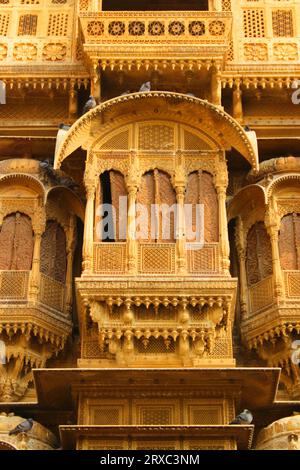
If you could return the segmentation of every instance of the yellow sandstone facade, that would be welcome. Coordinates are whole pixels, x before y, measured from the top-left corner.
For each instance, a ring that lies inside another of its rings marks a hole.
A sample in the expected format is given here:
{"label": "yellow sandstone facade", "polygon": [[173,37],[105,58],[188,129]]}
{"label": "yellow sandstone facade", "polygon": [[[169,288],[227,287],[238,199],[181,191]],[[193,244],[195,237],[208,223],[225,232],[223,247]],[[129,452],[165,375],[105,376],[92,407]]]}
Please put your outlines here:
{"label": "yellow sandstone facade", "polygon": [[[155,0],[151,1],[83,0],[0,0],[0,414],[0,449],[119,449],[168,450],[299,449],[300,426],[297,414],[300,404],[300,202],[300,0]],[[28,416],[35,420],[31,432],[9,437],[9,431]],[[113,205],[113,231],[107,240],[102,204]],[[253,424],[231,425],[231,420],[246,407],[254,414]],[[143,237],[139,237],[142,210],[146,216]],[[166,236],[163,229],[164,208],[170,229]],[[201,242],[190,237],[189,229],[202,235]],[[202,207],[201,231],[195,213]],[[91,95],[94,101],[88,110],[82,110]],[[188,204],[193,209],[189,218],[185,211]]]}

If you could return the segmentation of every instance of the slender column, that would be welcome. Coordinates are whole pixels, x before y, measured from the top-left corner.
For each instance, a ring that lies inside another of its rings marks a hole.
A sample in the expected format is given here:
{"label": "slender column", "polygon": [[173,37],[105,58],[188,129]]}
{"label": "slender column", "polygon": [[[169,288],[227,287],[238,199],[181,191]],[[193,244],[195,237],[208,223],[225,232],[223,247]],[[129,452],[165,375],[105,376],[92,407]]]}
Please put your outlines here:
{"label": "slender column", "polygon": [[240,297],[240,301],[241,315],[243,319],[246,316],[248,311],[248,299],[246,265],[246,248],[244,238],[244,233],[242,220],[239,217],[238,219],[236,227],[235,239],[238,256],[239,262],[239,271],[240,277],[239,281]]}
{"label": "slender column", "polygon": [[69,117],[72,118],[76,118],[78,114],[78,110],[77,93],[74,88],[76,82],[72,81],[70,86],[69,97]]}
{"label": "slender column", "polygon": [[282,273],[280,263],[280,259],[278,241],[278,227],[273,225],[268,227],[268,232],[270,237],[272,250],[272,262],[274,281],[275,291],[277,300],[282,298],[283,294],[283,284]]}
{"label": "slender column", "polygon": [[33,256],[31,273],[30,294],[31,300],[37,301],[38,300],[40,280],[40,256],[41,248],[42,230],[37,230],[34,235],[34,243]]}
{"label": "slender column", "polygon": [[176,157],[176,167],[174,181],[174,186],[176,193],[177,206],[176,217],[176,243],[177,265],[177,272],[181,274],[185,274],[187,270],[186,253],[186,237],[185,214],[185,207],[184,209],[185,201],[186,177],[184,165],[183,157],[180,151],[178,151]]}
{"label": "slender column", "polygon": [[228,229],[227,224],[226,201],[226,186],[216,186],[218,196],[219,212],[219,229],[220,245],[222,265],[222,270],[224,274],[229,274],[229,268],[230,264],[229,257],[229,253],[230,251],[229,246]]}
{"label": "slender column", "polygon": [[277,300],[279,300],[284,296],[283,281],[282,272],[280,263],[279,244],[279,235],[280,219],[279,219],[275,209],[275,203],[273,199],[271,199],[269,204],[269,208],[266,217],[266,228],[270,237],[272,252],[272,263],[275,292]]}
{"label": "slender column", "polygon": [[83,274],[89,274],[92,270],[93,248],[93,237],[94,215],[95,187],[93,183],[86,184],[87,200],[85,214],[84,232],[83,245]]}
{"label": "slender column", "polygon": [[243,115],[242,96],[242,92],[240,88],[240,82],[237,82],[235,88],[233,92],[233,116],[236,120],[241,121],[243,120]]}
{"label": "slender column", "polygon": [[222,1],[220,0],[210,0],[210,10],[215,11],[222,11]]}
{"label": "slender column", "polygon": [[131,273],[135,273],[137,270],[137,252],[136,229],[136,203],[137,185],[127,185],[128,193],[128,204],[127,227],[127,242],[128,264],[128,271]]}
{"label": "slender column", "polygon": [[215,69],[212,70],[211,79],[211,103],[217,106],[222,106],[222,87],[221,76],[221,72]]}

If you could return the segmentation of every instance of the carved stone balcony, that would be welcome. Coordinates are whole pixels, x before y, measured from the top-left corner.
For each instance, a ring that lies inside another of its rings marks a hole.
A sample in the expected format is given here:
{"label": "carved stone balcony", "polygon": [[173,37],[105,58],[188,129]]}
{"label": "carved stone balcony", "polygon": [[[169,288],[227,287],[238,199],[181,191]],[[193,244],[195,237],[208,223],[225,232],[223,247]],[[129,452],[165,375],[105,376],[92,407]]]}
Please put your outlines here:
{"label": "carved stone balcony", "polygon": [[63,349],[67,338],[71,331],[71,321],[65,303],[65,285],[40,273],[38,297],[34,291],[31,280],[32,276],[32,271],[0,271],[0,328],[1,340],[5,345],[6,366],[2,366],[0,377],[0,401],[15,401],[20,398],[26,393],[28,385],[32,380],[30,369],[44,366],[48,359]]}
{"label": "carved stone balcony", "polygon": [[88,57],[96,64],[100,60],[103,70],[107,67],[122,69],[134,65],[139,70],[142,66],[148,69],[151,61],[164,61],[164,68],[169,62],[174,70],[177,66],[183,70],[186,62],[194,63],[198,61],[198,67],[201,67],[201,61],[213,60],[219,60],[223,59],[229,46],[231,35],[232,16],[230,12],[180,12],[180,19],[177,12],[140,12],[136,12],[106,12],[80,13],[80,20],[84,38],[84,49]]}

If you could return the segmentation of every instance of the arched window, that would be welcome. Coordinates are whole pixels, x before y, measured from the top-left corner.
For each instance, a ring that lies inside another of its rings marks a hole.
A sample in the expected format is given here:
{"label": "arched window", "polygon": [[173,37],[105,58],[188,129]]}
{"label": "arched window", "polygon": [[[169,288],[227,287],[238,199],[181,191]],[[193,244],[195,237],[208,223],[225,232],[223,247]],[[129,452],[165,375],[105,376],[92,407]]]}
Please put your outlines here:
{"label": "arched window", "polygon": [[41,248],[41,252],[40,271],[49,277],[63,283],[65,282],[67,257],[66,252],[66,237],[63,228],[59,225],[57,221],[51,220],[46,223],[46,229],[42,237]]}
{"label": "arched window", "polygon": [[[147,221],[149,230],[142,228],[143,234],[142,238],[146,241],[175,242],[175,236],[174,228],[175,220],[175,216],[174,212],[176,203],[176,195],[171,183],[170,176],[164,172],[157,169],[143,174],[139,190],[137,194],[138,212],[138,218],[142,215],[139,212],[139,206],[144,207],[148,214]],[[155,207],[160,209],[156,211]]]}
{"label": "arched window", "polygon": [[300,245],[300,214],[293,213],[287,215],[282,218],[281,222],[279,238],[279,246],[280,258],[281,266],[283,270],[296,270],[300,269],[300,251],[299,253]]}
{"label": "arched window", "polygon": [[256,222],[251,228],[248,233],[247,238],[246,266],[248,281],[248,285],[253,285],[272,274],[272,251],[270,239],[264,224],[263,222]]}
{"label": "arched window", "polygon": [[193,206],[192,217],[192,221],[193,231],[197,229],[196,224],[196,204],[204,204],[204,240],[206,243],[217,242],[219,241],[219,219],[218,200],[216,190],[213,181],[213,177],[208,173],[199,171],[189,174],[188,179],[187,188],[185,198],[185,204],[190,204]]}
{"label": "arched window", "polygon": [[33,232],[31,220],[28,216],[17,212],[9,215],[4,218],[0,233],[0,270],[31,270],[33,251]]}

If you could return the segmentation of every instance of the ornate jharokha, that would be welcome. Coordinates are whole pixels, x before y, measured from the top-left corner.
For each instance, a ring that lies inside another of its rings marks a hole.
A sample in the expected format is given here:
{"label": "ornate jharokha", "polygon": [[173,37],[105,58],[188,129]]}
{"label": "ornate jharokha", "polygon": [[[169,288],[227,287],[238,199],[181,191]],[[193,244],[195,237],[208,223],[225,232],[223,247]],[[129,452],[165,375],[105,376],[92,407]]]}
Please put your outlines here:
{"label": "ornate jharokha", "polygon": [[[152,450],[247,449],[255,442],[258,448],[299,448],[299,420],[293,415],[300,395],[300,184],[299,123],[300,90],[300,0],[125,0],[0,0],[0,449],[131,449]],[[252,410],[253,424],[229,425],[244,408]],[[30,416],[29,432],[9,435],[14,427]],[[55,432],[59,445],[47,427]]]}
{"label": "ornate jharokha", "polygon": [[[255,168],[257,164],[255,153],[243,129],[224,112],[205,102],[185,95],[157,92],[120,97],[105,103],[81,118],[70,130],[57,156],[56,167],[60,167],[67,156],[81,143],[87,150],[85,181],[87,196],[83,250],[83,276],[76,281],[81,308],[82,346],[80,365],[127,367],[160,365],[179,366],[194,366],[214,364],[233,365],[231,334],[235,297],[236,281],[229,276],[229,252],[225,198],[228,181],[224,149],[227,134]],[[91,137],[91,131],[101,123],[101,137]],[[214,122],[222,122],[222,137],[215,132]],[[105,204],[113,204],[113,214],[105,217]],[[203,210],[203,219],[199,219],[196,212],[200,206]],[[104,229],[110,225],[115,228],[108,235]],[[187,206],[191,209],[189,218],[185,212]],[[199,121],[203,124],[201,130],[196,126]],[[164,233],[165,221],[169,231]],[[116,223],[110,224],[109,217]]]}
{"label": "ornate jharokha", "polygon": [[74,248],[76,241],[76,217],[82,217],[82,207],[78,196],[57,181],[50,181],[45,172],[37,161],[26,159],[21,160],[11,159],[0,163],[0,338],[3,351],[0,368],[0,401],[17,401],[26,394],[33,381],[31,369],[45,366],[47,360],[56,355],[62,350],[71,331],[71,322],[70,311],[72,303],[72,268]]}
{"label": "ornate jharokha", "polygon": [[235,195],[230,204],[229,217],[236,219],[236,240],[240,269],[241,323],[243,338],[248,347],[257,351],[258,355],[270,366],[282,368],[281,382],[291,396],[295,398],[300,396],[300,379],[299,358],[296,353],[300,329],[300,319],[298,313],[300,298],[299,282],[300,276],[299,266],[300,208],[299,178],[300,160],[291,156],[266,161],[260,164],[260,171],[255,175],[252,171],[247,178],[247,184]]}

